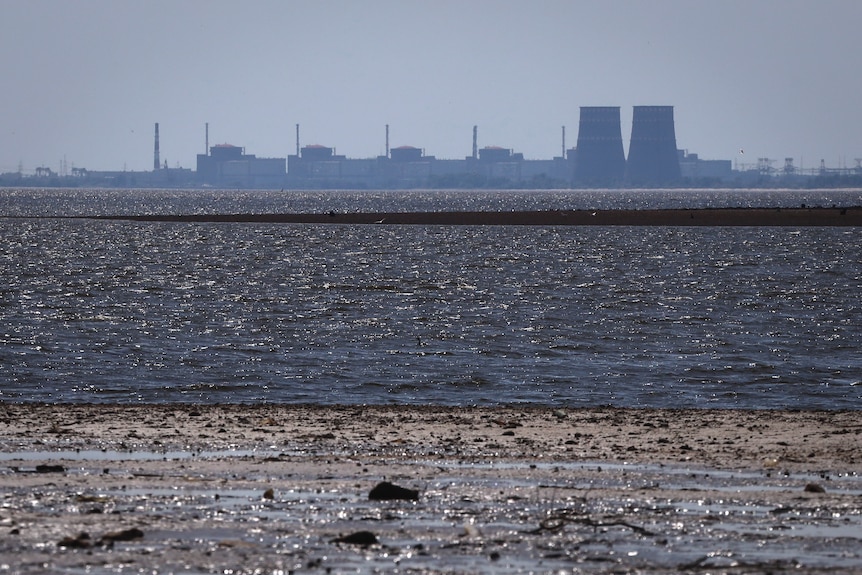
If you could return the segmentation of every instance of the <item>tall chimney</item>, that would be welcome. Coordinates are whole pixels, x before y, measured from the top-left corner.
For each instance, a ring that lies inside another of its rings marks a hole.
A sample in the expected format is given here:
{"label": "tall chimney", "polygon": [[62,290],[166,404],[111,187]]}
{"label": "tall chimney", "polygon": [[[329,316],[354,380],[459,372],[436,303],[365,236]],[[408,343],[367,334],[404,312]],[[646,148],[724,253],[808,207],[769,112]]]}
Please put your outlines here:
{"label": "tall chimney", "polygon": [[474,160],[478,158],[478,126],[474,124],[473,129],[472,154],[472,157]]}
{"label": "tall chimney", "polygon": [[209,157],[209,145],[208,140],[209,142],[208,127],[208,121],[205,125],[205,155]]}
{"label": "tall chimney", "polygon": [[154,170],[159,170],[160,166],[159,149],[159,124],[155,123],[154,151]]}
{"label": "tall chimney", "polygon": [[295,127],[296,129],[296,156],[299,157],[300,155],[300,125],[297,123]]}
{"label": "tall chimney", "polygon": [[564,125],[562,127],[562,145],[561,158],[565,159],[566,153],[566,129]]}
{"label": "tall chimney", "polygon": [[385,154],[387,158],[388,158],[390,154],[389,133],[389,126],[390,125],[386,124],[385,129]]}

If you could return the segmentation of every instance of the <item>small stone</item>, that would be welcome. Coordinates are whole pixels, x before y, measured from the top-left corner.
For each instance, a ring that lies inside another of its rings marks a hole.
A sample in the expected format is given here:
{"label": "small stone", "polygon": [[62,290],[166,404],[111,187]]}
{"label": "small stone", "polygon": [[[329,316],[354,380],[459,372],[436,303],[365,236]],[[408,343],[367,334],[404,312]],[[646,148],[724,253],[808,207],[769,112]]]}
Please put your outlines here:
{"label": "small stone", "polygon": [[100,538],[100,543],[104,545],[119,541],[130,541],[143,538],[145,533],[136,527],[115,532],[107,533]]}
{"label": "small stone", "polygon": [[810,493],[826,493],[825,489],[820,485],[815,483],[809,483],[804,487],[804,491]]}
{"label": "small stone", "polygon": [[378,540],[375,534],[369,531],[358,531],[345,536],[340,537],[333,539],[333,542],[338,543],[343,543],[361,545],[365,546],[377,544]]}
{"label": "small stone", "polygon": [[374,487],[369,494],[369,500],[419,500],[419,491],[398,486],[384,480]]}
{"label": "small stone", "polygon": [[89,534],[85,532],[83,532],[74,537],[65,537],[56,544],[60,547],[78,549],[83,549],[91,547],[92,545]]}
{"label": "small stone", "polygon": [[263,498],[266,499],[270,500],[274,499],[274,491],[272,488],[268,488],[263,494]]}

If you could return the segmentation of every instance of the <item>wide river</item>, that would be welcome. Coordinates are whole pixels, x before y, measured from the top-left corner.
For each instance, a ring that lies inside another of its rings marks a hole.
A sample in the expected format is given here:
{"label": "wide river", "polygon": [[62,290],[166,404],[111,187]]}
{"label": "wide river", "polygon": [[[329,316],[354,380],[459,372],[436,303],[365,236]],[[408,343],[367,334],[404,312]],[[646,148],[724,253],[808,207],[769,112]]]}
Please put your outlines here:
{"label": "wide river", "polygon": [[837,205],[862,205],[861,191],[367,192],[310,192],[67,190],[0,190],[0,400],[92,402],[214,402],[477,404],[526,403],[567,406],[862,409],[862,228],[434,226],[169,223],[138,223],[57,217],[99,214],[458,210]]}

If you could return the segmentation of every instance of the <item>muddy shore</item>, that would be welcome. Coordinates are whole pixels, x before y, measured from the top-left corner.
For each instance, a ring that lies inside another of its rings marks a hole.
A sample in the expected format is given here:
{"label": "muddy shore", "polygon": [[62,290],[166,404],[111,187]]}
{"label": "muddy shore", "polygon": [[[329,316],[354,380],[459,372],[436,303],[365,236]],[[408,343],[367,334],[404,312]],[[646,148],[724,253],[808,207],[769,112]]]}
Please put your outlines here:
{"label": "muddy shore", "polygon": [[695,209],[642,209],[517,211],[480,211],[466,212],[448,211],[426,212],[345,212],[307,213],[227,214],[101,216],[97,219],[116,219],[138,221],[207,222],[350,224],[418,225],[498,225],[585,226],[589,225],[608,226],[618,225],[635,226],[862,226],[862,207],[827,208],[821,207],[799,207],[795,208],[717,208]]}
{"label": "muddy shore", "polygon": [[[427,573],[479,572],[636,573],[862,573],[862,425],[856,411],[768,411],[418,407],[414,406],[58,405],[0,403],[0,573],[181,573],[394,572]],[[368,496],[383,480],[417,493],[418,497],[379,501]]]}

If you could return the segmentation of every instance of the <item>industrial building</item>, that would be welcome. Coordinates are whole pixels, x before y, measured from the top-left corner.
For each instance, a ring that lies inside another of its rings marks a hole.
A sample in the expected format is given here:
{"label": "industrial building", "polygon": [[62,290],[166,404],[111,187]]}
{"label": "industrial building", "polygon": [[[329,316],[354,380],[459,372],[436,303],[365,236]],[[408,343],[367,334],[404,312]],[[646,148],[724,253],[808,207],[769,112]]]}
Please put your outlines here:
{"label": "industrial building", "polygon": [[[563,126],[561,155],[548,160],[529,160],[512,149],[494,145],[478,147],[478,126],[473,126],[472,153],[462,159],[440,159],[426,154],[423,148],[404,144],[390,149],[388,124],[385,131],[386,154],[371,158],[351,158],[337,154],[334,147],[317,144],[301,146],[299,125],[296,126],[296,153],[285,158],[260,158],[245,153],[244,148],[227,144],[209,146],[209,128],[207,124],[207,154],[197,155],[197,183],[216,187],[317,189],[330,188],[389,189],[427,187],[514,187],[529,188],[552,187],[580,187],[605,188],[627,186],[672,186],[687,183],[728,181],[733,173],[729,160],[705,161],[676,148],[673,106],[637,106],[633,108],[632,127],[628,158],[624,151],[619,106],[580,107],[580,122],[576,147],[567,151]],[[158,167],[158,125],[156,125],[154,162]]]}
{"label": "industrial building", "polygon": [[678,157],[682,180],[696,184],[718,183],[730,179],[733,175],[732,160],[703,160],[695,153],[688,153],[683,150],[678,150]]}
{"label": "industrial building", "polygon": [[558,187],[567,187],[571,181],[572,167],[563,156],[550,160],[525,160],[522,154],[501,146],[487,146],[479,149],[477,143],[478,127],[473,126],[473,154],[462,159],[440,159],[425,154],[424,149],[407,144],[390,149],[387,125],[386,138],[386,155],[363,159],[355,159],[336,154],[334,148],[317,144],[300,147],[297,127],[297,153],[287,158],[287,188],[323,188],[330,187],[379,188],[452,187],[526,187],[540,183],[552,183]]}
{"label": "industrial building", "polygon": [[[155,123],[153,172],[98,172],[75,167],[69,177],[63,169],[59,174],[46,167],[39,167],[31,181],[47,185],[90,185],[101,186],[323,189],[328,188],[385,189],[422,188],[596,188],[719,185],[739,181],[743,173],[734,170],[730,160],[701,160],[697,154],[677,149],[672,106],[634,106],[629,153],[626,159],[621,131],[620,106],[580,107],[580,120],[576,147],[567,150],[564,125],[560,155],[551,159],[532,160],[508,147],[478,145],[478,126],[473,126],[471,154],[461,159],[439,159],[417,146],[402,145],[389,149],[389,125],[386,125],[386,154],[370,158],[351,158],[337,154],[335,148],[318,144],[300,146],[299,124],[296,128],[296,152],[286,158],[258,158],[241,147],[225,143],[209,147],[209,127],[207,123],[205,153],[197,155],[196,171],[161,164],[159,123]],[[28,180],[20,171],[14,174],[3,174],[2,181],[24,183]],[[785,177],[800,175],[792,167],[785,169]]]}
{"label": "industrial building", "polygon": [[207,154],[198,154],[197,159],[197,174],[199,182],[208,185],[226,187],[259,188],[283,187],[286,173],[286,164],[284,158],[258,158],[254,155],[246,155],[244,148],[228,144],[221,144],[210,147]]}

